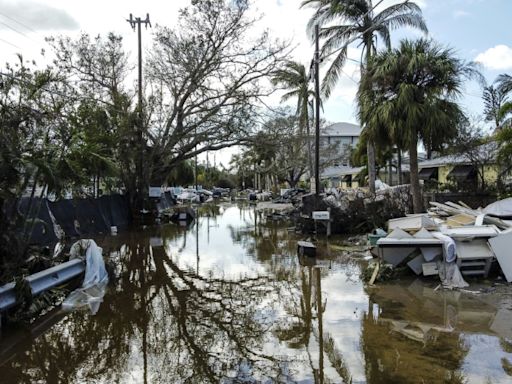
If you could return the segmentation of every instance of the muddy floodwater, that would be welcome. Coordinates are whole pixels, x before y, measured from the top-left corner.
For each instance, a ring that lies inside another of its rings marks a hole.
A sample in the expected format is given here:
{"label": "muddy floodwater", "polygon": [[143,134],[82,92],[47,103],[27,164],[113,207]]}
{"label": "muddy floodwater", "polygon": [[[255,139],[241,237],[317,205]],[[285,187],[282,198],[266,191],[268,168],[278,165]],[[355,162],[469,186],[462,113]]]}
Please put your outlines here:
{"label": "muddy floodwater", "polygon": [[187,226],[165,224],[96,239],[116,269],[99,311],[93,316],[86,310],[72,312],[52,311],[29,327],[4,328],[0,343],[0,383],[359,383],[512,383],[512,290],[504,286],[478,293],[435,291],[437,281],[410,278],[371,288],[362,283],[361,274],[366,263],[364,247],[342,247],[344,238],[321,239],[317,259],[298,259],[295,242],[302,238],[289,229],[290,223],[269,220],[250,205],[200,206],[198,220]]}

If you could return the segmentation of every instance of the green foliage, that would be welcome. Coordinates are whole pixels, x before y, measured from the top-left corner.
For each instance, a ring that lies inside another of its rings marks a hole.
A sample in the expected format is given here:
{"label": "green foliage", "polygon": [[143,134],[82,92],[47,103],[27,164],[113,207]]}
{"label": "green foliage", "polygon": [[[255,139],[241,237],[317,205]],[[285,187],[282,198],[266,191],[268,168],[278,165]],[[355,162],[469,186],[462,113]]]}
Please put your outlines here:
{"label": "green foliage", "polygon": [[486,120],[494,123],[496,130],[500,128],[503,122],[503,108],[506,103],[507,105],[507,94],[502,87],[498,86],[491,85],[485,87],[482,98],[484,102],[484,115]]}
{"label": "green foliage", "polygon": [[512,126],[508,126],[501,129],[496,135],[496,139],[499,143],[498,158],[498,162],[508,169],[512,166]]}
{"label": "green foliage", "polygon": [[376,50],[377,37],[382,40],[387,48],[391,48],[390,32],[401,27],[411,27],[427,33],[427,28],[419,6],[410,1],[404,1],[390,6],[377,13],[373,8],[373,4],[371,0],[334,1],[329,0],[303,0],[301,7],[310,6],[315,8],[315,12],[307,25],[311,33],[315,25],[321,25],[320,37],[323,41],[321,52],[321,57],[325,57],[334,53],[334,58],[331,63],[322,82],[322,91],[328,98],[332,91],[343,71],[343,67],[347,59],[348,45],[359,39],[363,48],[363,54],[369,59]]}
{"label": "green foliage", "polygon": [[361,80],[357,96],[360,121],[365,125],[366,134],[376,140],[386,137],[400,148],[407,146],[409,150],[411,170],[411,182],[416,211],[421,210],[417,160],[417,145],[420,140],[429,151],[438,150],[447,142],[456,136],[458,124],[465,116],[455,100],[461,91],[463,78],[479,76],[474,66],[457,59],[451,50],[442,47],[425,38],[415,41],[403,40],[398,48],[378,53],[371,61]]}

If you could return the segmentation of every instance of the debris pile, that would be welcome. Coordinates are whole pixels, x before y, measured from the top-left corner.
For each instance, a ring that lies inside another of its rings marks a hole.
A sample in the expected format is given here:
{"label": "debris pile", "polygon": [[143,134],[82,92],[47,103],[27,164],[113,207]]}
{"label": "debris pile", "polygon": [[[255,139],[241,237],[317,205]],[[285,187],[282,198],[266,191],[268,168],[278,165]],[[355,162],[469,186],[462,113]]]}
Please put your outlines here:
{"label": "debris pile", "polygon": [[303,196],[299,209],[300,213],[300,225],[303,233],[311,232],[315,230],[312,218],[312,211],[330,211],[332,234],[353,234],[369,232],[374,228],[383,227],[388,219],[403,216],[411,211],[410,185],[402,185],[379,190],[374,197],[368,191],[361,189],[340,192],[328,195],[319,200],[312,194]]}
{"label": "debris pile", "polygon": [[449,202],[445,204],[430,202],[431,207],[427,213],[411,215],[389,220],[386,237],[380,230],[373,253],[383,262],[395,268],[407,267],[417,275],[430,276],[439,276],[444,288],[462,288],[468,286],[464,278],[471,276],[487,277],[495,261],[498,263],[507,281],[512,283],[512,221],[508,220],[512,212],[512,199],[507,199],[492,204],[484,209],[473,209],[462,202],[457,203]]}

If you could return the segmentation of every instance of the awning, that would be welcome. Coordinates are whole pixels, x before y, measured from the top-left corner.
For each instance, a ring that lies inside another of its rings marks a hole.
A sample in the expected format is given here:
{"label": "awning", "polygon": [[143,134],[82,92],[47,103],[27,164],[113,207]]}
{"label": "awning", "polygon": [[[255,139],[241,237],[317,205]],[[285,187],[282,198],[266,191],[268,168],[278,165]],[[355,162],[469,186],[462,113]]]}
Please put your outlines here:
{"label": "awning", "polygon": [[472,178],[476,175],[476,171],[473,165],[456,165],[452,170],[447,176],[448,178],[452,178],[458,181],[463,181]]}
{"label": "awning", "polygon": [[422,168],[418,175],[419,177],[419,179],[424,180],[437,179],[438,177],[438,168],[437,167],[433,167],[433,168]]}

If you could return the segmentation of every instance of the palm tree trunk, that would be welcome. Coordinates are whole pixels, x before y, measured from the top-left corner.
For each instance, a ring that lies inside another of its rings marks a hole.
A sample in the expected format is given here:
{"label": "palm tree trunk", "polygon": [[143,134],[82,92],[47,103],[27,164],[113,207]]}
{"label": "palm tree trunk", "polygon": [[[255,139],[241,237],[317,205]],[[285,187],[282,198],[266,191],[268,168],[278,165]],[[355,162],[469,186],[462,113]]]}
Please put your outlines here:
{"label": "palm tree trunk", "polygon": [[423,205],[420,186],[419,179],[418,168],[417,145],[417,135],[413,135],[409,145],[410,167],[410,177],[411,191],[413,202],[413,207],[414,213],[421,213],[423,210]]}
{"label": "palm tree trunk", "polygon": [[376,175],[375,158],[375,148],[372,141],[370,139],[367,144],[367,151],[368,165],[369,187],[371,194],[375,194],[376,189],[375,188]]}
{"label": "palm tree trunk", "polygon": [[[368,169],[369,183],[369,187],[371,194],[375,194],[376,169],[375,164],[375,148],[373,140],[370,138],[368,138],[367,145],[367,153]],[[366,66],[364,69],[365,71],[368,67],[372,56],[372,43],[373,37],[371,33],[365,37],[366,49]]]}

